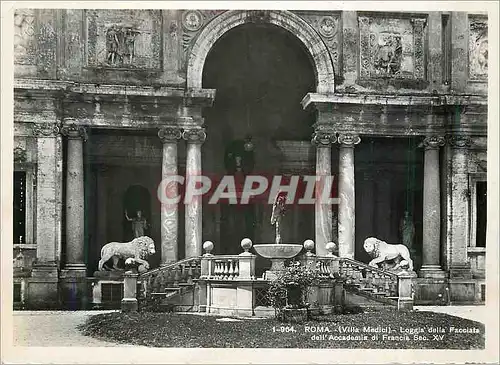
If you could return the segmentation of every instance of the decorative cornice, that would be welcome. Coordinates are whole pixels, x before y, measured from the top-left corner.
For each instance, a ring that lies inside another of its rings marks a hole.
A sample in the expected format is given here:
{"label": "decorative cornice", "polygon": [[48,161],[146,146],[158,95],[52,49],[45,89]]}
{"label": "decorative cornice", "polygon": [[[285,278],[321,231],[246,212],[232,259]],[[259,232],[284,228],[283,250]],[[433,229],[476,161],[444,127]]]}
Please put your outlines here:
{"label": "decorative cornice", "polygon": [[182,138],[182,132],[180,128],[176,127],[161,127],[158,131],[158,136],[162,142],[162,143],[175,142],[180,139]]}
{"label": "decorative cornice", "polygon": [[188,129],[184,130],[181,137],[189,143],[194,143],[203,144],[206,139],[206,134],[204,128],[198,128],[194,129]]}
{"label": "decorative cornice", "polygon": [[428,136],[426,137],[425,137],[421,144],[422,147],[425,147],[425,149],[438,149],[443,146],[445,145],[445,138],[442,136]]}
{"label": "decorative cornice", "polygon": [[334,143],[336,143],[337,139],[335,133],[330,131],[317,130],[313,133],[311,142],[317,147],[327,147]]}
{"label": "decorative cornice", "polygon": [[341,148],[342,147],[353,147],[361,142],[361,138],[357,134],[345,133],[343,134],[339,134],[338,138],[338,142]]}
{"label": "decorative cornice", "polygon": [[52,123],[44,122],[46,123],[34,123],[32,131],[33,131],[33,135],[37,137],[56,137],[60,132],[60,128],[58,124]]}
{"label": "decorative cornice", "polygon": [[61,128],[61,133],[66,136],[70,139],[79,139],[81,138],[85,142],[88,138],[86,127],[72,123],[70,124],[64,124]]}
{"label": "decorative cornice", "polygon": [[448,136],[447,137],[447,141],[452,148],[469,148],[472,144],[472,140],[469,136],[463,135],[450,135]]}

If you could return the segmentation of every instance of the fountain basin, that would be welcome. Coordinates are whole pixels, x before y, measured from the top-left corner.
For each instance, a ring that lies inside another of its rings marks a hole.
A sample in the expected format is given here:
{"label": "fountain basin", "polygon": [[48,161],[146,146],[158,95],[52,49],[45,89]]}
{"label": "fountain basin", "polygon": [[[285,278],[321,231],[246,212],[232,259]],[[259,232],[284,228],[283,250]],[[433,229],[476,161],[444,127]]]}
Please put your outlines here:
{"label": "fountain basin", "polygon": [[299,254],[303,247],[303,245],[299,244],[293,244],[282,243],[278,244],[256,244],[252,247],[255,249],[256,253],[265,258],[274,259],[289,259],[294,257]]}
{"label": "fountain basin", "polygon": [[273,280],[277,278],[281,272],[285,269],[284,263],[286,259],[290,259],[294,257],[300,253],[304,245],[298,244],[287,244],[281,243],[279,244],[257,244],[253,246],[258,255],[271,260],[271,268],[265,272],[263,278],[266,280]]}

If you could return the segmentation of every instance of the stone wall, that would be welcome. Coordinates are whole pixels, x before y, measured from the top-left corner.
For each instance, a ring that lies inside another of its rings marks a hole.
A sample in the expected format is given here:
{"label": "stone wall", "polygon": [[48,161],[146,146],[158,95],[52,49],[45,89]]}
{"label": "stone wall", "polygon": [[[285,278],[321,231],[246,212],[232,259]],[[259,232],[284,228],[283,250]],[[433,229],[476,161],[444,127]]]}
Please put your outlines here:
{"label": "stone wall", "polygon": [[[334,69],[337,92],[404,93],[486,93],[488,58],[487,49],[488,39],[487,16],[480,14],[469,14],[461,12],[397,13],[338,11],[300,11],[293,12],[317,33],[329,52]],[[51,10],[19,9],[15,16],[15,60],[17,77],[43,78],[96,83],[122,83],[142,85],[185,85],[188,55],[202,30],[211,22],[217,22],[222,10],[85,10],[81,9]]]}

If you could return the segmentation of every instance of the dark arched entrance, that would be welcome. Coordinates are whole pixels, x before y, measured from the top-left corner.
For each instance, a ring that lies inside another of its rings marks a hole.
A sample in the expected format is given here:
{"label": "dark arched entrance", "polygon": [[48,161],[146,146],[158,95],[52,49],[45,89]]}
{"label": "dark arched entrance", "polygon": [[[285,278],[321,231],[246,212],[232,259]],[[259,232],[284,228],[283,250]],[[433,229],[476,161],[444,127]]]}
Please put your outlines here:
{"label": "dark arched entrance", "polygon": [[[206,110],[204,115],[208,138],[203,148],[203,166],[205,171],[216,175],[235,174],[234,163],[228,160],[228,153],[233,157],[240,151],[243,158],[243,174],[250,173],[272,175],[283,174],[282,168],[283,152],[279,147],[281,141],[309,141],[315,119],[313,112],[302,110],[300,102],[307,93],[316,91],[316,83],[313,65],[302,42],[291,33],[275,25],[250,23],[238,26],[225,33],[213,46],[205,62],[203,72],[203,88],[216,88],[216,97],[213,107]],[[246,236],[257,242],[274,242],[274,230],[269,221],[271,208],[266,201],[244,207],[225,204],[204,206],[203,237],[214,241],[216,253],[236,254],[241,252],[239,245],[242,238]],[[292,212],[284,225],[294,228],[284,231],[283,241],[296,242],[313,237],[314,210],[296,208],[299,212]],[[245,153],[244,143],[250,137],[254,148],[251,154]],[[300,229],[296,228],[299,224],[303,225]]]}

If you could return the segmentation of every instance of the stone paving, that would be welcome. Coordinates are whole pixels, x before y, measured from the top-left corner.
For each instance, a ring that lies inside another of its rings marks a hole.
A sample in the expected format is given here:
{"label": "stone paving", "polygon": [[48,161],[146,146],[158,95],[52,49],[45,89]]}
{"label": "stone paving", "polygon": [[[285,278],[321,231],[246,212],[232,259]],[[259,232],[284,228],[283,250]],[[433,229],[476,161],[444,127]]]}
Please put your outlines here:
{"label": "stone paving", "polygon": [[13,316],[14,346],[50,346],[63,347],[67,346],[78,347],[130,347],[131,345],[116,344],[111,342],[103,341],[89,337],[83,335],[77,328],[79,324],[84,323],[85,319],[89,316],[102,313],[108,313],[113,311],[14,311]]}
{"label": "stone paving", "polygon": [[434,312],[443,313],[476,321],[480,322],[484,324],[486,323],[488,316],[488,308],[484,305],[471,305],[467,306],[415,306],[414,309],[420,311],[430,311]]}
{"label": "stone paving", "polygon": [[[130,347],[130,345],[117,344],[96,339],[82,335],[77,328],[79,324],[83,323],[88,316],[103,313],[108,313],[113,311],[14,311],[13,317],[14,333],[14,346],[53,346],[62,347],[66,346],[81,347]],[[415,306],[415,310],[420,311],[430,311],[444,313],[485,323],[487,316],[487,306]]]}

